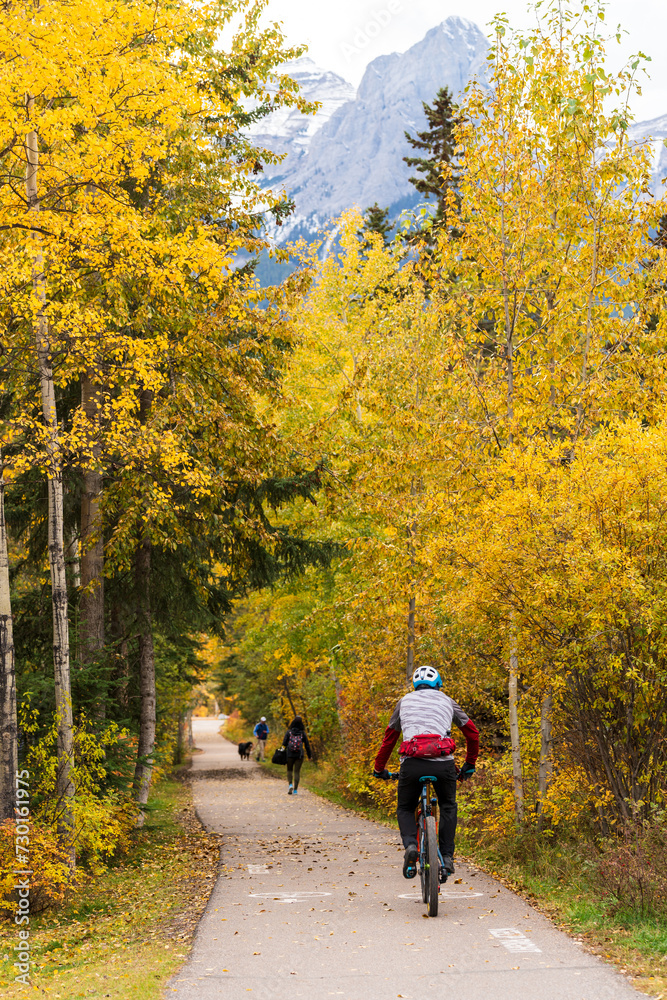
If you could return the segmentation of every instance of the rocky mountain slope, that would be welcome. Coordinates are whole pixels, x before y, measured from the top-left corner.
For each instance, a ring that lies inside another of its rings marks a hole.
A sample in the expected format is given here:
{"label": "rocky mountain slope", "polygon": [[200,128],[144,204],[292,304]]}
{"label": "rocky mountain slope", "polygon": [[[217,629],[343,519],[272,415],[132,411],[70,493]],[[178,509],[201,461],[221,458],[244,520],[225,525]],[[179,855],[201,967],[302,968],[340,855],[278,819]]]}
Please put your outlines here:
{"label": "rocky mountain slope", "polygon": [[310,58],[302,57],[283,67],[299,85],[301,93],[307,100],[320,102],[321,106],[316,115],[305,116],[295,109],[281,108],[249,128],[249,134],[257,145],[266,147],[279,154],[286,154],[287,158],[280,164],[265,168],[265,183],[273,185],[282,181],[291,187],[290,179],[298,169],[302,159],[306,156],[312,137],[325,126],[333,114],[342,106],[354,100],[357,91],[353,86],[335,73],[318,67]]}
{"label": "rocky mountain slope", "polygon": [[404,52],[378,57],[368,65],[356,95],[342,79],[315,66],[310,60],[302,59],[290,65],[290,71],[302,84],[306,96],[323,102],[322,111],[312,120],[294,113],[271,116],[256,126],[255,138],[288,155],[283,163],[266,175],[271,185],[283,184],[297,206],[293,217],[276,236],[282,241],[300,235],[315,235],[318,229],[356,203],[362,210],[374,202],[390,207],[392,215],[419,200],[409,180],[411,171],[402,160],[412,152],[403,133],[424,129],[423,101],[431,102],[440,87],[447,86],[458,96],[472,77],[484,78],[488,41],[478,26],[462,17],[451,17],[427,33],[424,39]]}
{"label": "rocky mountain slope", "polygon": [[653,119],[637,123],[629,128],[629,133],[632,139],[639,142],[649,139],[651,143],[651,150],[653,158],[653,174],[651,188],[656,197],[660,196],[664,190],[662,182],[667,175],[667,149],[664,142],[667,138],[667,114]]}
{"label": "rocky mountain slope", "polygon": [[[412,172],[402,159],[413,152],[403,134],[425,128],[422,102],[431,102],[440,87],[447,86],[458,96],[473,77],[485,81],[488,40],[478,26],[462,17],[449,17],[405,52],[382,56],[370,62],[357,91],[338,75],[318,67],[306,57],[287,65],[291,74],[298,80],[305,96],[323,104],[317,116],[304,116],[295,111],[280,110],[256,125],[251,134],[256,141],[286,155],[284,161],[266,171],[266,183],[276,187],[283,185],[297,206],[293,217],[274,234],[279,243],[303,236],[312,238],[341,212],[355,205],[363,210],[376,201],[389,208],[391,218],[422,200],[408,180]],[[667,115],[632,126],[631,135],[636,141],[653,136],[654,190],[659,192],[661,179],[667,174],[667,151],[662,140],[667,137]]]}

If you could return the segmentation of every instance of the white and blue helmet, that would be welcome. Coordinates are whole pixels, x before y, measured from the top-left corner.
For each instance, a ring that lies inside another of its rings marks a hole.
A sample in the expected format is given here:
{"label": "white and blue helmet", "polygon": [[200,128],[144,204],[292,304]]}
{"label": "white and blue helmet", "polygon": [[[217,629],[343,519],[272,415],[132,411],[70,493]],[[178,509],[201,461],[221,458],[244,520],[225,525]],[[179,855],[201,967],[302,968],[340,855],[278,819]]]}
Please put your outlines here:
{"label": "white and blue helmet", "polygon": [[442,679],[437,669],[429,665],[421,665],[414,671],[412,679],[414,689],[416,690],[422,687],[428,687],[438,689],[442,687]]}

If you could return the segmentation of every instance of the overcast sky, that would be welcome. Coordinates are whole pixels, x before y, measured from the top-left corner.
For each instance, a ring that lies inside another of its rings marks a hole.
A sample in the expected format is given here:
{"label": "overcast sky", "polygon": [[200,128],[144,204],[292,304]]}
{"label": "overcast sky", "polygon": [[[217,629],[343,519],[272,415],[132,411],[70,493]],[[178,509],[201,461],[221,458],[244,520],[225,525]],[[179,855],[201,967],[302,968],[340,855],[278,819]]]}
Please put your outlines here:
{"label": "overcast sky", "polygon": [[[267,19],[282,21],[289,41],[309,44],[309,56],[321,66],[335,71],[355,85],[359,83],[367,63],[378,55],[405,50],[423,37],[426,31],[451,15],[460,15],[475,21],[484,31],[490,18],[500,9],[509,15],[511,23],[520,26],[530,24],[526,0],[385,0],[269,0]],[[667,0],[610,0],[607,6],[609,24],[615,28],[618,23],[629,33],[621,51],[614,44],[614,60],[620,64],[627,55],[640,49],[654,58],[650,66],[651,80],[645,82],[642,97],[636,99],[634,106],[636,117],[640,120],[667,114],[667,61],[664,56],[667,33]]]}

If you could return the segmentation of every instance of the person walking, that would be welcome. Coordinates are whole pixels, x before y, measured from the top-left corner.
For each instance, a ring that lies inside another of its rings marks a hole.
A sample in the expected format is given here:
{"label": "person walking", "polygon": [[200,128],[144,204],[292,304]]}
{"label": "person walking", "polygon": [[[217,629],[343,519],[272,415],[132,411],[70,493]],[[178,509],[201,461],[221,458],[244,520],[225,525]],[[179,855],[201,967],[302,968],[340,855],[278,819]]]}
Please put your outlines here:
{"label": "person walking", "polygon": [[253,733],[258,743],[257,760],[265,761],[265,754],[266,742],[269,732],[269,728],[266,721],[266,717],[262,716],[260,721],[255,725]]}
{"label": "person walking", "polygon": [[[403,738],[399,751],[401,761],[397,793],[397,817],[401,836],[405,850],[403,870],[404,878],[414,878],[417,872],[418,847],[415,811],[421,791],[420,776],[427,774],[435,776],[434,785],[440,809],[439,845],[443,860],[443,879],[455,872],[453,860],[457,819],[456,782],[469,779],[474,773],[479,750],[479,733],[476,726],[459,705],[441,690],[443,682],[437,669],[429,665],[421,665],[413,673],[413,691],[400,699],[391,717],[374,764],[374,777],[385,779],[390,777],[386,764],[402,730]],[[466,759],[460,770],[456,769],[453,754],[455,745],[451,737],[452,722],[460,728],[466,740]]]}
{"label": "person walking", "polygon": [[304,751],[308,754],[308,760],[312,759],[311,749],[302,719],[298,714],[293,720],[284,736],[282,745],[286,748],[286,758],[287,776],[289,784],[288,794],[297,794],[301,768],[304,757]]}

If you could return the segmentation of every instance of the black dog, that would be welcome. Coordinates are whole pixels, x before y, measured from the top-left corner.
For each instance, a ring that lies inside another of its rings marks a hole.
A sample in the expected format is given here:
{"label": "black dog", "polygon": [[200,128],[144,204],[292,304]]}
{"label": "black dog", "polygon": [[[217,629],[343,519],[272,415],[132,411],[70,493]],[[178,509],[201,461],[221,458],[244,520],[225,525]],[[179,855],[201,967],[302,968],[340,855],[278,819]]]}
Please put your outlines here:
{"label": "black dog", "polygon": [[250,758],[250,752],[253,744],[250,740],[249,742],[239,742],[238,747],[238,752],[242,760],[244,759],[249,760]]}

